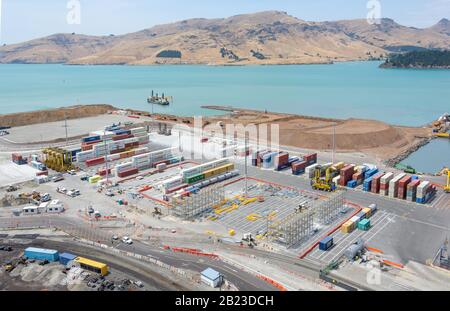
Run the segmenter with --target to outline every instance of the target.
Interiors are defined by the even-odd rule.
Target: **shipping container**
[[[105,163],[105,157],[101,157],[97,158],[86,160],[86,165],[89,167],[99,165]]]
[[[379,193],[380,191],[380,183],[381,179],[384,175],[384,173],[378,173],[372,177],[371,192],[374,193]]]
[[[24,252],[24,256],[28,259],[41,260],[46,260],[52,262],[58,261],[59,259],[59,254],[57,250],[47,249],[38,248],[32,247],[27,247]]]
[[[308,162],[306,161],[305,160],[307,167],[305,169],[305,173],[308,178],[313,178],[314,176],[315,170],[320,166],[317,164],[313,164],[308,166]]]
[[[69,253],[63,253],[59,255],[59,261],[62,265],[67,266],[67,264],[68,264],[77,258],[77,256]]]
[[[412,202],[416,202],[417,194],[417,189],[420,184],[421,181],[417,179],[416,179],[407,185],[407,193],[406,198],[407,200]]]
[[[140,171],[136,168],[133,168],[129,169],[122,171],[117,173],[119,174],[117,174],[119,178],[123,178],[131,176],[136,174]]]
[[[319,242],[319,249],[325,251],[329,250],[333,245],[333,238],[329,236],[323,239]]]
[[[380,193],[383,195],[388,196],[389,194],[389,187],[390,181],[394,178],[394,174],[391,172],[389,172],[382,177],[380,181]]]
[[[371,169],[365,172],[364,174],[364,178],[367,179],[373,176],[378,173],[378,169],[376,168],[372,169]]]
[[[357,185],[357,181],[355,180],[352,180],[348,181],[346,186],[350,188],[355,188]]]
[[[363,208],[363,210],[362,210],[365,214],[365,218],[370,218],[372,215],[372,210],[369,208]]]
[[[341,231],[344,233],[350,233],[354,231],[355,227],[355,223],[351,221],[348,221],[341,226]]]
[[[363,184],[363,190],[367,192],[370,192],[372,188],[372,177],[370,177],[366,179]]]
[[[397,198],[398,196],[398,189],[400,180],[406,176],[405,172],[397,175],[389,182],[389,194],[388,192],[389,197],[393,198]]]
[[[406,176],[400,180],[399,183],[398,194],[398,198],[402,199],[406,199],[407,193],[407,188],[408,184],[412,181],[411,176]]]
[[[312,153],[314,154],[308,154],[303,156],[304,161],[308,162],[307,163],[307,165],[311,165],[317,163],[317,153]]]
[[[348,165],[341,169],[340,174],[340,185],[343,186],[347,186],[347,183],[351,180],[354,173],[354,165]]]
[[[366,231],[368,231],[370,229],[371,225],[371,221],[368,219],[364,219],[358,222],[358,226],[357,226],[359,230]]]

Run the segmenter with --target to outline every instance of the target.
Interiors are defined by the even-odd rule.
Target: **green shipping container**
[[[197,174],[199,175],[195,175],[191,177],[187,178],[186,182],[189,184],[191,184],[202,180],[206,177],[205,176],[204,174]]]
[[[370,229],[371,225],[371,223],[369,219],[364,219],[359,222],[358,223],[358,229],[364,231],[368,231]]]

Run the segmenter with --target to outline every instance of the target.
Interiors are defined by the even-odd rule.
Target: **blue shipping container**
[[[347,187],[354,188],[357,186],[357,182],[356,180],[352,180],[347,183]]]
[[[68,253],[61,253],[59,257],[59,261],[62,265],[66,266],[69,262],[73,261],[74,259],[78,257],[78,256]]]
[[[88,137],[82,138],[82,141],[85,142],[90,142],[100,140],[100,136],[92,136]]]
[[[378,173],[379,170],[375,168],[375,169],[370,170],[365,172],[364,177],[365,179],[369,179],[367,178],[371,177],[377,173]]]
[[[333,246],[333,238],[329,236],[319,242],[319,249],[325,251],[329,249]]]
[[[30,247],[28,247],[24,252],[24,256],[29,259],[42,260],[47,260],[53,262],[60,260],[59,259],[59,255],[58,251],[49,249],[45,249]]]
[[[367,192],[371,191],[372,179],[372,177],[369,178],[364,181],[363,188],[363,190]]]

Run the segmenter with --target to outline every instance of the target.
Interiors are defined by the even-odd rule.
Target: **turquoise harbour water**
[[[151,106],[145,102],[152,89],[173,96],[176,101],[169,107],[154,106],[155,112],[183,115],[212,115],[220,112],[202,109],[201,105],[221,105],[335,118],[357,118],[376,119],[394,124],[419,126],[430,122],[446,112],[450,112],[450,70],[379,69],[379,62],[350,62],[330,65],[258,66],[172,66],[77,66],[55,65],[0,65],[0,114],[59,107],[77,104],[111,104],[118,107],[151,111]],[[428,171],[432,167],[420,166],[426,163],[436,162],[437,169],[449,164],[450,144],[433,142],[404,161],[422,171]]]
[[[402,163],[406,165],[410,165],[420,172],[425,173],[436,173],[444,167],[450,167],[450,139],[439,138],[432,141],[412,154],[406,159]]]
[[[155,111],[184,115],[218,114],[217,112],[200,109],[201,105],[228,105],[239,107],[326,117],[347,118],[352,117],[374,119],[402,125],[424,125],[449,110],[450,86],[450,70],[411,70],[378,68],[379,62],[352,62],[331,65],[216,67],[206,66],[95,66],[37,65],[0,65],[0,113],[7,113],[43,109],[78,104],[106,103],[125,108],[127,107],[151,111],[146,99],[152,89],[172,95],[176,101],[169,107],[155,107]]]

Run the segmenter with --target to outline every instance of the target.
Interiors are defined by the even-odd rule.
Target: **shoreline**
[[[227,124],[259,125],[264,124],[270,125],[278,124],[280,131],[280,145],[289,147],[326,152],[330,150],[330,143],[332,139],[332,128],[337,127],[336,142],[336,152],[345,153],[362,153],[393,167],[410,155],[434,139],[426,134],[431,131],[427,128],[396,126],[375,120],[355,119],[337,119],[264,111],[226,106],[206,105],[201,108],[226,112],[222,115],[209,116],[203,117],[203,126],[220,122]],[[78,105],[76,106],[11,114],[7,115],[0,115],[0,126],[9,125],[13,127],[58,121],[64,120],[64,112],[71,112],[67,119],[79,119],[95,115],[111,114],[115,111],[125,111],[130,115],[150,117],[156,122],[168,123],[172,125],[181,124],[193,127],[193,117],[180,116],[167,114],[153,114],[149,112],[132,109],[122,109],[109,105]],[[4,119],[10,121],[5,123]]]

